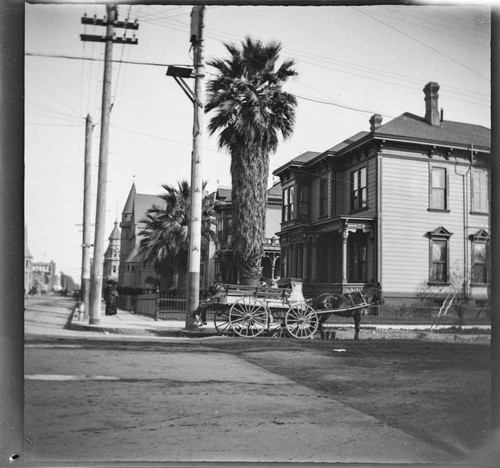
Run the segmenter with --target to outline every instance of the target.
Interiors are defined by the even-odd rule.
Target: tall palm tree
[[[228,59],[213,59],[207,64],[215,68],[217,74],[208,82],[206,112],[214,111],[207,127],[211,135],[219,131],[219,147],[230,150],[231,156],[232,197],[233,217],[233,255],[242,283],[255,284],[260,277],[265,229],[266,200],[269,172],[269,156],[277,150],[279,137],[287,138],[292,135],[295,118],[296,97],[283,91],[283,84],[296,73],[293,60],[286,60],[278,64],[281,45],[275,41],[267,44],[247,38],[239,46],[224,44],[230,55]]]
[[[142,221],[145,225],[139,233],[141,238],[137,252],[144,257],[144,263],[153,266],[156,272],[163,278],[168,278],[174,273],[178,273],[178,290],[185,291],[187,286],[188,243],[191,212],[190,195],[190,184],[184,180],[179,182],[177,187],[163,184],[164,193],[160,197],[164,202],[164,206],[156,205],[147,210],[145,217]],[[202,205],[202,223],[201,243],[202,255],[206,254],[211,241],[218,245],[218,239],[216,233],[217,219],[215,213],[216,201],[211,197],[204,197]],[[164,290],[165,286],[163,281],[161,285]]]

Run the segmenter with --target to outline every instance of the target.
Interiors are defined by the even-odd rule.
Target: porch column
[[[312,252],[311,273],[311,279],[313,282],[317,280],[318,266],[318,250],[317,246],[318,242],[318,236],[313,236],[312,239]]]
[[[306,241],[304,241],[303,245],[303,249],[302,270],[302,276],[305,281],[309,280],[309,274],[308,261],[309,247],[309,243]]]
[[[348,284],[347,283],[347,241],[349,233],[348,229],[343,229],[342,232],[342,285]]]

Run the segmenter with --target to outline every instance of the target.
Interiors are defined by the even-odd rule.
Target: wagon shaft
[[[361,305],[352,306],[347,308],[327,309],[326,310],[322,309],[316,309],[316,313],[319,314],[340,314],[340,313],[352,311],[369,307],[369,304],[359,304]]]

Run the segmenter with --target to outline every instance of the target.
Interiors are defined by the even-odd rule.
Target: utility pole
[[[500,150],[500,97],[497,92],[500,85],[500,30],[500,7],[496,4],[491,6],[491,117],[492,121],[491,136],[491,149],[490,153],[491,169],[491,243],[490,251],[491,257],[490,297],[491,317],[491,368],[492,376],[491,380],[492,436],[492,448],[498,447],[500,442],[500,258],[498,254],[500,250],[500,162],[498,158]]]
[[[204,84],[203,39],[204,15],[205,5],[193,7],[191,15],[191,33],[190,38],[193,48],[193,60],[195,84],[194,95],[193,145],[191,167],[191,191],[190,195],[191,205],[191,215],[189,235],[188,270],[188,280],[186,318],[186,330],[193,327],[195,312],[199,305],[200,277],[201,247],[202,187],[201,167],[202,163],[202,142],[204,126],[204,105],[205,101],[204,90]]]
[[[81,288],[81,294],[80,299],[84,306],[84,320],[88,320],[89,312],[90,284],[90,258],[91,236],[91,180],[92,164],[92,136],[93,126],[91,116],[87,115],[86,119],[85,136],[84,182],[83,211],[83,228],[82,251],[82,265]]]
[[[90,19],[84,16],[81,23],[107,27],[105,36],[97,36],[82,34],[80,39],[87,41],[105,42],[104,72],[103,85],[100,141],[98,175],[97,198],[94,244],[94,252],[90,283],[89,318],[89,324],[100,324],[100,319],[104,248],[107,177],[108,162],[109,130],[111,107],[112,56],[113,43],[137,44],[137,39],[124,38],[115,38],[114,28],[119,27],[130,29],[138,29],[138,23],[118,22],[116,5],[106,4],[107,16],[104,20]]]

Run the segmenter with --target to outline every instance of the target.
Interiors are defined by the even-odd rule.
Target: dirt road
[[[25,458],[33,466],[72,462],[91,463],[117,461],[184,462],[223,461],[379,463],[468,463],[479,467],[486,453],[489,457],[490,373],[490,349],[488,344],[391,339],[339,340],[326,341],[267,338],[145,339],[95,337],[75,332],[66,336],[29,336],[26,342],[25,426],[27,442]],[[54,324],[56,320],[53,310],[49,316]]]

